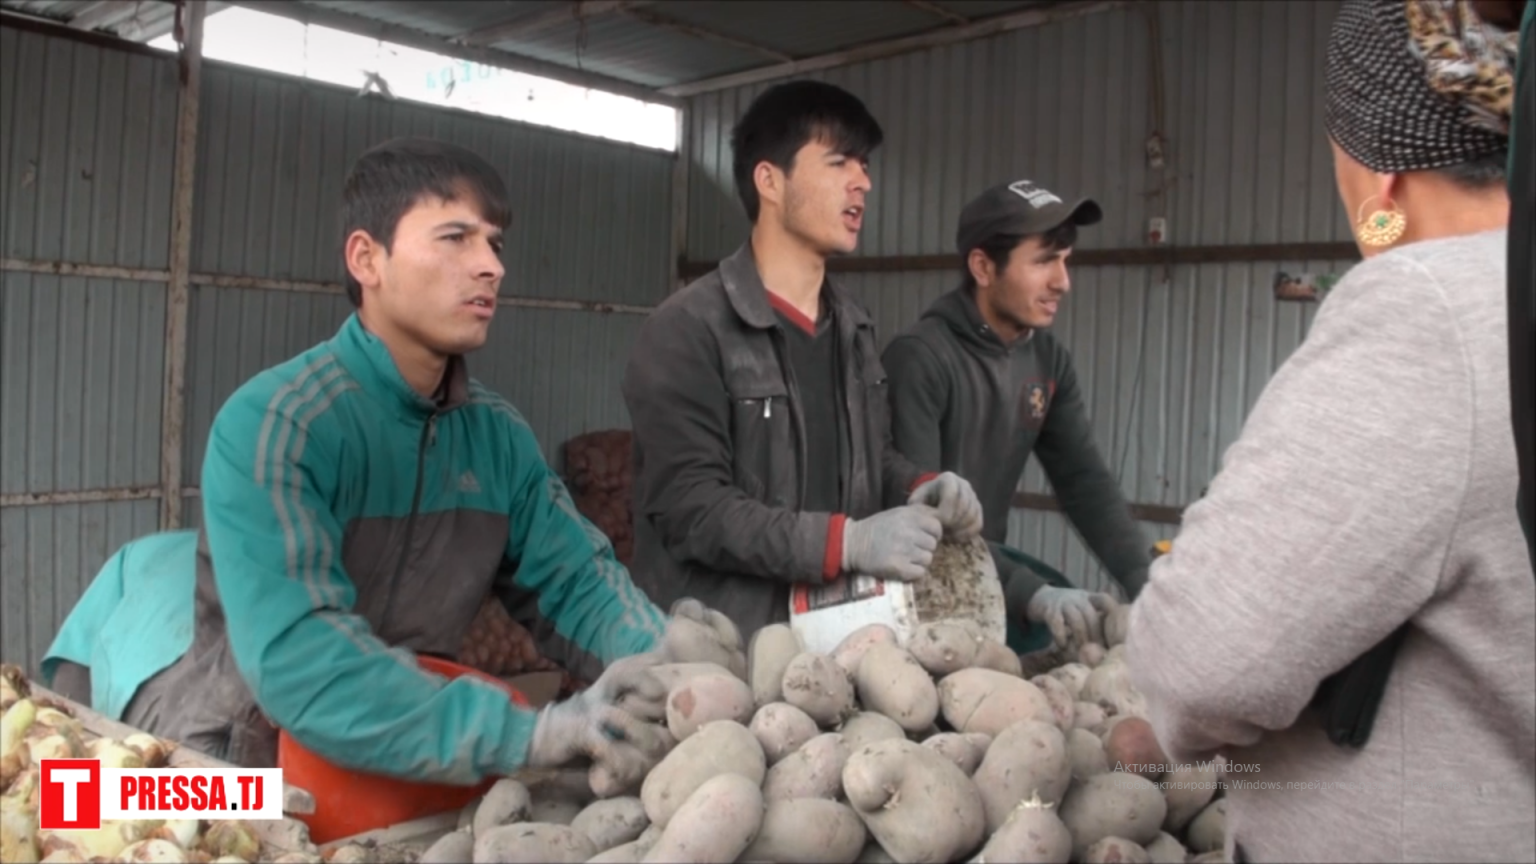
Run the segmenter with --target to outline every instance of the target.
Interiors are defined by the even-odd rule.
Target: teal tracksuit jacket
[[[589,681],[610,661],[655,647],[666,618],[633,584],[605,537],[577,512],[567,490],[547,464],[528,425],[508,403],[469,378],[462,358],[453,359],[438,400],[424,399],[407,386],[386,348],[353,314],[333,338],[247,381],[222,407],[213,423],[201,480],[203,529],[191,532],[161,534],[136,541],[112,559],[66,622],[45,664],[45,674],[63,658],[91,667],[93,697],[109,715],[242,765],[275,765],[276,727],[329,760],[358,769],[436,781],[469,783],[522,766],[536,718],[490,684],[467,677],[446,683],[415,665],[414,653],[453,657],[481,603],[494,590],[516,619],[529,623],[542,651]]]

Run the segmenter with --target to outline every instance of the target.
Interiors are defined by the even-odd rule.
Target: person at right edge
[[[1481,22],[1466,3],[1348,0],[1341,5],[1327,48],[1325,127],[1331,144],[1338,192],[1362,256],[1322,302],[1307,337],[1268,383],[1204,498],[1189,507],[1171,552],[1153,562],[1148,583],[1131,610],[1126,650],[1131,682],[1145,697],[1148,721],[1172,765],[1222,757],[1244,770],[1225,773],[1227,861],[1534,861],[1536,850],[1536,584],[1513,502],[1518,484],[1511,417],[1505,272],[1509,200],[1504,185],[1516,39]]]
[[[1109,595],[1076,588],[1058,571],[1006,544],[1012,499],[1032,452],[1037,456],[1067,517],[1132,602],[1148,578],[1149,542],[1133,518],[1122,491],[1096,448],[1069,351],[1048,331],[1071,286],[1066,265],[1080,227],[1097,224],[1103,216],[1099,204],[1086,198],[1069,203],[1030,180],[1018,180],[991,187],[965,206],[958,222],[957,247],[964,260],[963,284],[935,302],[913,326],[892,340],[881,357],[890,377],[893,439],[899,451],[924,471],[954,471],[972,483],[984,509],[983,529],[1004,586],[1011,648],[1022,654],[1050,647],[1102,641],[1101,616],[1114,601]]]
[[[1520,481],[1517,505],[1533,571],[1536,576],[1536,481],[1536,157],[1536,28],[1536,3],[1523,0],[1477,0],[1471,4],[1484,21],[1508,31],[1518,31],[1518,48],[1506,183],[1511,205],[1509,225],[1507,296],[1512,414]]]

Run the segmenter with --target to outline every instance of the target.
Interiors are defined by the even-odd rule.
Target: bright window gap
[[[483,65],[241,7],[227,7],[205,18],[203,55],[207,58],[359,89],[366,85],[369,73],[377,74],[395,98],[463,110],[674,152],[677,146],[676,109],[598,90],[592,90],[533,75]],[[174,36],[166,35],[147,43],[152,47],[175,52]]]

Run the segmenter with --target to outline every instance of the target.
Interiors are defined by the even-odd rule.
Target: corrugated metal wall
[[[212,66],[205,75],[193,258],[195,272],[339,283],[343,277],[337,202],[347,169],[366,148],[394,136],[419,135],[450,141],[480,152],[504,175],[515,220],[507,234],[503,296],[572,299],[641,306],[657,303],[668,290],[673,155],[485,117],[402,102],[365,101],[337,88],[239,69]],[[469,359],[472,373],[513,402],[530,422],[550,459],[566,438],[595,429],[628,426],[616,383],[631,336],[641,319],[639,315],[501,306],[488,345]],[[241,290],[195,287],[189,317],[187,483],[196,486],[208,427],[223,400],[249,376],[329,336],[352,309],[345,296],[276,290]]]
[[[1144,142],[1155,127],[1162,129],[1173,176],[1167,192],[1171,239],[1182,246],[1344,241],[1350,236],[1333,188],[1331,159],[1321,123],[1325,42],[1337,3],[1209,2],[1147,4],[807,76],[844,86],[864,99],[886,130],[886,144],[874,155],[873,188],[859,255],[926,255],[952,253],[956,220],[964,201],[995,181],[1031,177],[1064,194],[1091,194],[1106,210],[1105,222],[1082,233],[1078,249],[1140,247],[1160,179],[1146,165]],[[1149,267],[1082,267],[1074,271],[1074,289],[1054,329],[1073,353],[1092,414],[1096,439],[1132,502],[1181,506],[1199,496],[1269,376],[1304,337],[1314,307],[1274,301],[1271,286],[1275,271],[1327,273],[1342,270],[1340,262],[1276,262],[1264,264],[1178,266],[1169,272]],[[765,84],[697,97],[691,102],[688,258],[713,261],[737,248],[748,232],[730,177],[729,129]],[[884,339],[913,322],[958,277],[929,272],[846,276],[877,318]],[[1062,515],[1021,509],[1011,519],[1010,539],[1084,584],[1105,585],[1106,578]],[[1163,123],[1155,119],[1150,29],[1144,8],[1156,10],[1161,37]],[[1032,462],[1021,489],[1048,492],[1042,471]],[[1149,538],[1171,537],[1177,526],[1148,524]]]
[[[0,488],[1,658],[33,668],[85,585],[118,545],[158,528],[166,289],[177,89],[174,59],[120,51],[10,28],[0,28],[0,257],[133,268],[137,281],[0,271],[0,411]],[[352,308],[341,293],[294,290],[294,283],[338,283],[342,276],[337,201],[347,167],[366,147],[395,135],[426,134],[473,148],[503,172],[514,204],[502,291],[504,298],[577,300],[645,307],[667,294],[670,272],[673,155],[460,112],[357,97],[339,88],[211,63],[205,65],[199,137],[186,378],[185,487],[196,487],[209,425],[221,402],[247,377],[331,335]],[[473,374],[517,404],[553,461],[559,444],[580,432],[628,425],[616,383],[640,316],[633,313],[501,306],[489,346],[470,359]],[[255,277],[257,288],[214,287],[214,275]],[[186,498],[185,522],[198,523],[196,492]]]
[[[0,657],[30,663],[40,655],[96,568],[117,545],[156,526],[158,503],[148,496],[159,482],[160,416],[164,350],[165,292],[164,282],[73,278],[0,271],[0,483],[0,494],[9,500],[45,492],[67,501],[104,489],[135,490],[140,499],[0,507]],[[176,80],[172,64],[0,27],[0,257],[52,260],[155,270],[167,267]]]

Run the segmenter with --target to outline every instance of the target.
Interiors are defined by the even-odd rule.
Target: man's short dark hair
[[[760,210],[760,201],[753,177],[754,168],[764,160],[789,174],[798,150],[814,140],[822,141],[834,151],[848,158],[865,159],[883,142],[883,131],[861,100],[847,91],[823,82],[803,80],[778,85],[760,94],[751,104],[732,131],[733,176],[748,219],[755,224]]]
[[[453,201],[469,198],[477,203],[481,217],[504,231],[510,222],[509,198],[503,179],[495,169],[479,155],[456,145],[432,139],[396,138],[373,147],[358,158],[345,182],[341,212],[344,242],[354,231],[363,230],[390,251],[401,218],[425,197]],[[354,306],[361,306],[361,285],[347,272],[346,291]]]
[[[1068,220],[1042,235],[999,235],[992,238],[978,246],[992,262],[999,273],[1006,269],[1013,251],[1032,236],[1040,236],[1043,250],[1060,252],[1071,248],[1075,245],[1077,237],[1077,224]],[[976,286],[976,281],[969,268],[969,251],[961,263],[965,287],[972,288]]]

